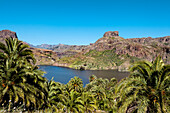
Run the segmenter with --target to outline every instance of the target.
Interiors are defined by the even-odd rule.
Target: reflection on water
[[[95,75],[99,78],[106,78],[110,79],[114,77],[119,81],[120,80],[123,78],[127,77],[130,74],[127,72],[119,72],[115,70],[85,70],[83,71],[66,68],[53,66],[39,66],[41,70],[45,71],[46,72],[45,77],[49,80],[51,80],[52,77],[54,77],[54,81],[59,82],[66,84],[69,80],[75,76],[77,76],[82,79],[84,85],[88,83],[89,83],[89,78],[91,75]]]

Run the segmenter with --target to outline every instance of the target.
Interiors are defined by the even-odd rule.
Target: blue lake
[[[39,66],[39,70],[40,69],[46,72],[46,74],[44,76],[49,80],[51,80],[53,76],[54,77],[53,81],[59,82],[64,84],[68,83],[69,80],[75,76],[76,76],[82,79],[84,85],[88,83],[89,83],[89,78],[91,75],[95,75],[99,78],[106,78],[110,79],[114,77],[119,81],[120,80],[123,78],[127,77],[130,74],[127,72],[119,72],[115,70],[83,70],[83,71],[71,69],[62,67],[50,66]]]

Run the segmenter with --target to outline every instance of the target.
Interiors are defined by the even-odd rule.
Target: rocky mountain
[[[55,45],[43,44],[39,45],[35,45],[37,46],[31,45],[36,48],[49,49],[51,50],[54,46],[57,46]]]
[[[55,63],[58,59],[57,53],[52,51],[53,50],[42,49],[30,47],[31,51],[32,50],[37,61],[37,65],[53,65],[53,63]],[[18,38],[16,32],[13,32],[9,30],[4,30],[0,31],[0,42],[3,42],[4,43],[6,38],[12,37],[13,38]],[[32,45],[25,42],[23,42],[25,44],[30,45]]]
[[[106,50],[112,50],[114,49],[116,54],[121,55],[127,55],[139,58],[146,59],[151,61],[155,57],[158,55],[160,55],[165,59],[169,56],[170,50],[170,36],[155,38],[147,37],[149,38],[139,38],[125,39],[117,35],[117,34],[115,36],[114,31],[111,35],[110,32],[106,32],[103,36],[103,37],[98,40],[93,44],[89,47],[88,51],[91,50],[103,51]],[[115,32],[117,33],[117,31]]]
[[[87,45],[67,45],[63,44],[53,45],[46,44],[42,44],[40,45],[34,46],[32,47],[39,48],[48,49],[53,51],[57,53],[59,55],[57,56],[61,58],[64,57],[68,57],[74,55],[75,55],[80,52],[81,52],[87,48],[89,46]]]
[[[91,44],[83,51],[77,54],[72,57],[69,57],[61,59],[60,60],[58,64],[62,63],[69,64],[68,66],[72,68],[81,69],[79,68],[88,69],[95,69],[93,70],[100,69],[112,69],[127,70],[131,63],[132,63],[138,60],[146,60],[153,61],[159,54],[163,58],[165,63],[170,63],[170,36],[155,38],[148,37],[146,38],[139,38],[123,39],[125,38],[119,36],[119,32],[117,31],[109,31],[104,34],[102,38],[98,39],[95,43]]]
[[[68,67],[76,69],[86,69],[95,70],[110,69],[127,70],[130,65],[136,61],[141,60],[146,60],[153,61],[158,55],[162,56],[163,59],[165,63],[170,64],[170,36],[161,37],[155,38],[149,37],[143,38],[139,38],[123,39],[125,38],[119,36],[119,32],[117,31],[109,31],[104,34],[102,38],[98,39],[95,43],[91,43],[90,45],[63,45],[65,44],[52,45],[44,44],[30,47],[30,48],[34,53],[35,57],[37,60],[37,64],[42,65],[51,65]],[[8,37],[12,37],[17,38],[16,32],[12,32],[8,30],[2,30],[4,31],[0,31],[0,40],[4,42],[4,39]]]
[[[16,34],[16,32],[14,32],[7,30],[4,30],[0,31],[0,42],[4,42],[6,38],[13,37],[14,38],[18,38]]]

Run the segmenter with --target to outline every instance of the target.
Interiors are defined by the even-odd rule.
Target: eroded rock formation
[[[119,32],[117,31],[107,31],[109,32],[104,32],[106,33],[102,36],[105,37],[110,37],[119,36]]]
[[[14,38],[18,38],[16,32],[13,32],[9,30],[4,30],[0,31],[0,42],[3,42],[4,44],[5,39],[10,37]]]

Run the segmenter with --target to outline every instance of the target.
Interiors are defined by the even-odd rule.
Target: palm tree
[[[80,95],[77,91],[73,90],[69,91],[71,92],[66,91],[65,94],[66,95],[60,95],[62,100],[62,102],[65,106],[66,110],[67,113],[71,112],[72,113],[83,113],[85,109],[83,105],[83,103],[81,99],[82,98],[78,98]]]
[[[170,112],[169,105],[168,100],[169,102],[170,96],[170,75],[170,65],[165,65],[162,60],[161,57],[157,57],[154,62],[141,61],[136,63],[130,68],[131,74],[131,76],[122,82],[120,82],[116,91],[117,95],[119,95],[118,102],[117,104],[119,108],[119,112],[124,112],[129,110],[141,112],[162,112],[160,113]]]
[[[34,59],[32,51],[30,50],[28,45],[23,44],[22,42],[17,39],[11,38],[7,38],[6,40],[6,44],[0,43],[0,50],[3,52],[0,52],[0,93],[1,91],[0,95],[0,104],[3,104],[4,106],[8,106],[8,111],[11,111],[11,108],[15,106],[19,106],[20,104],[24,104],[24,108],[27,107],[36,105],[36,98],[41,96],[44,94],[43,93],[40,89],[40,84],[39,80],[45,81],[45,79],[40,75],[44,72],[40,71],[36,66],[32,65],[35,64],[35,59]]]
[[[98,78],[94,75],[91,75],[89,78],[89,82],[91,82],[95,80],[96,79]]]
[[[76,77],[72,78],[71,79],[68,83],[68,85],[69,91],[73,90],[78,92],[82,92],[83,88],[83,84],[82,80],[78,77],[74,76]]]
[[[61,113],[64,109],[64,106],[61,102],[62,99],[59,97],[63,97],[59,95],[65,95],[63,93],[64,89],[63,91],[63,85],[60,83],[53,81],[53,77],[50,82],[46,83],[48,84],[48,98],[47,96],[48,101],[49,105],[50,103],[49,108],[50,108],[54,109],[52,110],[58,112],[60,111]]]
[[[91,92],[83,92],[81,96],[77,98],[79,99],[77,100],[81,100],[83,105],[85,108],[86,113],[92,112],[97,109],[97,106],[94,98]]]
[[[44,72],[38,69],[38,66],[30,66],[32,67],[28,70],[27,71],[24,76],[26,76],[27,81],[25,82],[27,83],[32,86],[33,86],[34,90],[34,93],[31,94],[34,94],[35,99],[36,103],[34,103],[34,107],[31,108],[36,108],[41,109],[45,107],[47,107],[48,103],[47,101],[47,97],[48,91],[47,86],[46,82],[47,84],[47,79],[41,75],[45,74],[44,73]],[[28,94],[30,92],[29,90]],[[27,108],[28,109],[31,107]],[[32,89],[31,91],[33,91]]]
[[[34,59],[33,54],[31,50],[30,50],[28,45],[22,43],[22,41],[17,40],[19,39],[13,38],[8,38],[5,40],[6,44],[0,43],[0,49],[2,52],[0,54],[1,63],[4,63],[4,60],[7,60],[9,66],[11,66],[19,61],[22,62],[18,59],[24,59],[24,62],[26,59],[27,63],[33,63],[34,65],[35,61],[35,57]]]
[[[114,88],[115,90],[115,86],[117,82],[118,81],[114,78],[113,77],[110,81],[107,79],[97,78],[97,77],[93,75],[94,76],[92,76],[88,79],[96,78],[92,80],[89,81],[91,81],[90,83],[86,85],[85,90],[85,91],[90,92],[92,93],[96,101],[96,103],[99,109],[107,111],[113,111],[114,105],[115,105],[113,95],[115,91]]]
[[[86,84],[85,90],[87,91],[91,91],[92,89],[92,88],[97,86],[103,88],[105,87],[106,81],[105,80],[101,78],[96,78],[98,77],[94,76],[95,80],[94,78],[89,84]],[[88,78],[91,79],[93,77]]]

